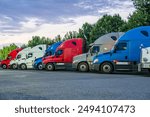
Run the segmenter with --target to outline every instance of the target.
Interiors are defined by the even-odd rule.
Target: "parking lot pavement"
[[[36,99],[44,100],[42,99],[56,100],[60,99],[64,100],[69,99],[69,100],[78,99],[104,99],[102,100],[109,99],[114,99],[112,100],[119,99],[150,99],[150,74],[129,74],[125,73],[115,74],[111,74],[89,73],[82,73],[70,71],[56,71],[52,72],[44,71],[28,70],[24,71],[20,70],[0,70],[0,99],[31,99],[38,100]]]

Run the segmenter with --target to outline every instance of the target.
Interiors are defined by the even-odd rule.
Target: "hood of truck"
[[[10,63],[11,66],[12,64],[16,63],[16,60],[11,60]]]
[[[9,61],[10,63],[10,60],[6,59],[4,60],[3,61],[2,59],[1,64],[8,64]]]
[[[42,57],[35,59],[34,64],[37,64],[42,62]]]
[[[37,61],[41,61],[43,57],[42,57],[35,59],[35,63]]]
[[[57,62],[55,61],[56,57],[57,56],[51,55],[53,56],[49,56],[42,59],[42,62],[46,64],[49,62]]]
[[[77,56],[76,55],[73,59],[73,61],[78,61],[78,62],[82,61],[86,61],[87,59],[87,53],[83,54],[81,54]]]
[[[98,63],[101,63],[105,61],[111,61],[111,53],[113,52],[109,51],[111,52],[102,53],[98,55],[94,56],[93,61],[93,62],[97,59],[98,59]]]

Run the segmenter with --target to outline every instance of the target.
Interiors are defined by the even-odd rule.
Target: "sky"
[[[121,17],[126,20],[129,14],[133,14],[132,13],[135,9],[131,0],[0,0],[0,47],[1,47],[8,44],[9,43],[15,43],[20,44],[27,43],[34,35],[43,36],[51,38],[53,38],[59,34],[63,37],[65,33],[69,31],[76,31],[81,27],[83,23],[87,22],[93,24],[100,18],[105,14],[109,14],[112,15],[116,14],[120,14]]]

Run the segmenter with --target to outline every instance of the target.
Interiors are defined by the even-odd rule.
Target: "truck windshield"
[[[33,53],[29,53],[27,57],[27,58],[31,58],[33,55]]]
[[[90,48],[90,53],[96,53],[100,51],[100,47],[98,46],[94,46]]]
[[[127,48],[127,43],[123,42],[122,43],[118,43],[118,45],[116,45],[116,50],[118,51],[122,50],[126,50]]]
[[[58,56],[62,54],[63,54],[63,50],[59,50],[54,54]]]
[[[45,57],[53,55],[52,54],[51,50],[50,52],[46,52],[44,56]]]
[[[21,57],[21,55],[18,55],[16,59],[20,59]]]
[[[9,56],[8,55],[7,59],[11,59],[13,57]]]

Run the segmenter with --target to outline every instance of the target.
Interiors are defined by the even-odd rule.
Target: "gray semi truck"
[[[77,70],[81,72],[86,72],[90,70],[91,70],[91,64],[94,56],[100,54],[100,53],[104,53],[110,51],[113,46],[118,39],[119,38],[125,33],[121,32],[111,32],[113,33],[109,33],[100,37],[92,44],[90,44],[91,47],[90,48],[88,52],[89,53],[82,54],[74,57],[73,59],[73,63],[72,65],[73,69]]]

